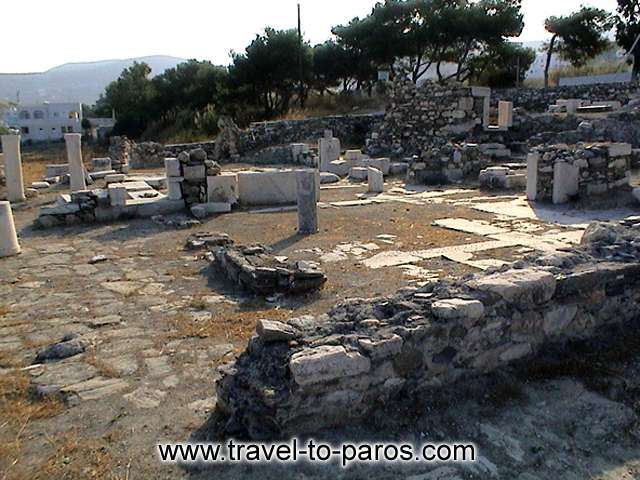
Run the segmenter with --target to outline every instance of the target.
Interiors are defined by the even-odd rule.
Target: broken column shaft
[[[20,202],[25,200],[23,177],[22,170],[20,144],[20,135],[12,135],[2,135],[1,139],[4,157],[7,191],[8,195],[7,197],[10,202]]]
[[[86,190],[86,185],[81,147],[81,134],[64,134],[66,145],[70,175],[70,188],[71,192]]]
[[[298,233],[305,235],[318,233],[318,220],[317,207],[318,195],[317,182],[318,176],[315,170],[299,170],[296,175],[297,181],[298,228]]]
[[[15,255],[21,252],[17,237],[12,213],[10,203],[7,201],[0,201],[0,257],[5,257]]]

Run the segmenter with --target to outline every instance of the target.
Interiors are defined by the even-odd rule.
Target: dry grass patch
[[[0,304],[0,317],[2,317],[10,313],[11,312],[11,308],[8,305]]]
[[[276,309],[232,310],[225,310],[212,313],[212,318],[206,320],[195,318],[188,313],[181,312],[169,320],[171,331],[169,335],[171,339],[194,338],[225,338],[229,341],[246,341],[254,334],[256,322],[260,319],[285,320],[291,317],[292,312],[288,310]]]
[[[85,356],[84,361],[95,368],[100,376],[111,378],[119,378],[121,375],[114,369],[106,363],[101,359],[96,356],[95,348],[96,347],[92,346]]]
[[[29,393],[29,377],[23,372],[13,370],[0,376],[0,478],[11,478],[14,474],[21,457],[23,436],[24,431],[32,421],[56,416],[63,411],[65,405],[58,399],[47,399],[40,401],[32,399]]]
[[[117,476],[113,471],[111,448],[107,440],[103,438],[81,438],[74,432],[70,432],[52,442],[56,450],[38,470],[34,472],[32,478],[37,479],[75,480],[86,479],[109,479],[126,478]]]

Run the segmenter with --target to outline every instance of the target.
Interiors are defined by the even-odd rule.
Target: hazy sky
[[[63,63],[134,57],[159,54],[188,58],[207,59],[220,64],[228,64],[230,50],[241,51],[265,25],[278,29],[296,27],[296,4],[301,3],[304,36],[313,43],[320,43],[330,36],[330,27],[347,22],[355,16],[363,16],[370,12],[376,0],[129,0],[88,1],[84,0],[22,0],[18,1],[2,0],[0,31],[3,45],[0,55],[0,72],[26,72],[41,71]],[[526,26],[520,41],[542,40],[546,38],[543,24],[545,17],[570,13],[583,4],[614,10],[617,0],[523,0]]]

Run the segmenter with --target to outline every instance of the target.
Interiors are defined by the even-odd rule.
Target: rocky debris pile
[[[233,245],[234,241],[226,233],[212,232],[199,232],[189,236],[186,242],[185,248],[188,250],[214,249],[220,247],[225,247]]]
[[[414,156],[408,166],[407,180],[412,183],[433,185],[461,181],[466,177],[477,176],[481,170],[491,165],[491,157],[483,152],[477,144],[455,144],[449,143],[439,147],[431,148],[423,152],[421,156]]]
[[[215,161],[209,158],[205,150],[201,148],[197,148],[189,151],[184,151],[179,154],[177,158],[180,165],[182,197],[187,205],[208,203],[207,190],[207,177],[220,175],[221,169],[220,165]]]
[[[581,144],[571,145],[562,144],[538,146],[531,151],[538,156],[537,165],[537,191],[536,200],[548,201],[554,199],[554,183],[573,184],[568,195],[572,197],[585,199],[629,186],[632,148],[630,144],[609,143]],[[563,190],[567,189],[562,185]]]
[[[267,295],[280,292],[289,293],[302,293],[321,288],[327,280],[326,276],[319,268],[317,263],[305,261],[289,262],[284,258],[273,256],[267,247],[261,245],[243,246],[228,245],[223,247],[211,249],[215,256],[215,263],[231,280],[247,290],[263,295]]]
[[[130,167],[138,169],[153,168],[159,168],[164,167],[164,159],[167,155],[165,151],[165,147],[161,144],[154,142],[143,142],[141,143],[133,143],[130,149],[129,160]]]
[[[112,136],[110,139],[110,145],[108,150],[109,156],[112,160],[111,165],[112,169],[119,173],[128,173],[129,169],[129,162],[134,142],[129,141],[126,136]]]
[[[94,223],[96,220],[96,210],[97,206],[110,207],[108,191],[101,189],[73,192],[69,195],[61,195],[53,206],[42,207],[38,217],[34,221],[34,228],[48,228],[65,225],[74,225],[82,223]]]
[[[631,216],[617,224],[610,222],[596,222],[591,224],[585,232],[581,241],[581,245],[588,250],[591,255],[611,261],[636,261],[640,256],[640,216]]]
[[[201,225],[200,221],[192,218],[182,217],[173,218],[169,218],[163,215],[156,215],[151,217],[151,220],[158,225],[178,229],[178,230],[187,229]]]
[[[256,336],[251,339],[246,351],[233,363],[220,368],[222,376],[217,384],[218,406],[217,419],[225,435],[260,439],[300,434],[364,419],[380,405],[402,398],[420,399],[424,393],[489,372],[516,361],[530,361],[544,346],[555,345],[561,350],[570,340],[587,338],[639,319],[640,312],[640,251],[634,249],[633,260],[613,256],[597,257],[597,249],[605,245],[626,252],[626,245],[619,244],[618,238],[638,238],[640,224],[634,221],[614,236],[590,235],[583,246],[554,254],[537,254],[502,269],[465,277],[457,281],[441,280],[419,288],[408,288],[389,298],[353,299],[340,304],[323,316],[293,318],[286,322],[259,322]]]
[[[216,138],[213,157],[216,160],[229,159],[236,162],[239,158],[238,144],[240,143],[241,130],[230,117],[225,116],[221,116],[218,121],[218,126],[219,132]]]
[[[391,102],[387,109],[384,121],[370,136],[366,144],[368,153],[373,156],[380,156],[387,154],[396,157],[420,154],[434,147],[442,146],[452,139],[466,140],[474,129],[485,121],[485,110],[490,90],[477,87],[466,87],[460,84],[450,84],[442,85],[429,82],[417,86],[408,79],[399,76],[393,84],[391,91]]]

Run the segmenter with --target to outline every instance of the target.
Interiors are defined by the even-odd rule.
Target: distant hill
[[[8,73],[0,73],[0,99],[16,101],[17,92],[20,91],[20,103],[25,104],[39,103],[45,101],[55,102],[76,101],[88,104],[93,104],[109,83],[118,78],[122,70],[132,65],[135,61],[148,63],[154,76],[162,73],[166,70],[186,61],[185,59],[168,56],[148,56],[136,58],[110,60],[81,63],[70,63],[58,66],[41,73],[14,74]]]

